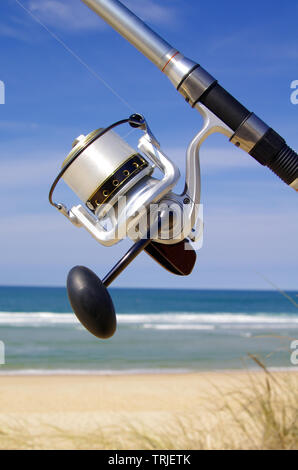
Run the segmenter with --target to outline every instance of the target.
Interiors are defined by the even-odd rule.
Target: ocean
[[[21,287],[0,287],[0,340],[5,344],[5,364],[0,366],[0,374],[56,374],[87,373],[102,374],[177,372],[243,369],[257,368],[256,362],[249,357],[255,356],[271,369],[298,369],[291,361],[291,342],[298,339],[298,292],[287,292],[293,302],[277,291],[241,291],[146,289],[109,289],[117,310],[118,326],[116,334],[110,340],[100,340],[94,337],[81,326],[72,312],[65,288]]]

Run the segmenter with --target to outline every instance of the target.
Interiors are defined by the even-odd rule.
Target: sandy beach
[[[271,407],[273,413],[283,413],[283,407],[290,405],[297,397],[298,373],[282,373],[266,374],[262,372],[250,374],[246,372],[203,373],[102,376],[91,375],[73,376],[0,376],[0,449],[167,449],[258,448],[274,446],[293,447],[297,442],[281,442],[282,437],[275,435],[264,443],[265,429],[270,424],[265,415],[261,417],[264,406]],[[292,408],[286,411],[290,423],[292,418]]]

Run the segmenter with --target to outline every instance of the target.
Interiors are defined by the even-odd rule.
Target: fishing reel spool
[[[142,115],[135,114],[104,129],[99,129],[86,136],[81,135],[74,141],[72,150],[63,163],[62,168],[51,188],[48,201],[55,207],[77,227],[83,227],[100,243],[105,246],[111,246],[128,236],[134,242],[131,248],[102,280],[88,268],[76,265],[68,274],[67,285],[68,296],[74,312],[82,324],[94,335],[100,338],[107,338],[113,335],[116,329],[116,313],[107,288],[141,251],[144,251],[163,267],[173,274],[185,276],[190,274],[196,262],[196,254],[190,242],[196,242],[202,238],[202,224],[198,212],[200,200],[200,168],[198,154],[199,146],[211,132],[224,132],[202,107],[201,111],[205,119],[205,127],[194,137],[187,150],[186,180],[184,192],[179,195],[172,191],[180,176],[179,169],[163,152]],[[68,209],[63,203],[53,202],[53,193],[61,177],[84,203]],[[125,142],[113,129],[126,123],[143,131],[144,135],[140,138],[137,151]],[[160,170],[162,177],[158,179],[153,175],[156,169]]]

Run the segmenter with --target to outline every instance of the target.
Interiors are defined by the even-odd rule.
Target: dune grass
[[[237,385],[223,395],[221,391],[211,384],[208,399],[200,410],[195,410],[189,415],[173,413],[161,426],[150,426],[141,420],[128,423],[126,419],[120,419],[116,426],[104,426],[83,435],[53,426],[45,427],[42,436],[31,435],[25,423],[19,421],[0,431],[0,449],[9,449],[66,448],[71,449],[142,449],[146,450],[211,449],[276,449],[288,450],[298,449],[298,373],[270,373],[263,364],[259,362],[262,372],[258,373],[247,372],[249,379],[245,387],[237,388]],[[258,364],[258,358],[251,357]]]

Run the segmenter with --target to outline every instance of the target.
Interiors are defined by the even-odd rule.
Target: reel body
[[[203,128],[190,143],[186,155],[186,179],[184,193],[176,194],[173,190],[180,177],[180,169],[165,155],[142,115],[135,114],[104,129],[99,129],[86,136],[81,135],[74,141],[72,150],[63,163],[62,168],[51,188],[49,196],[50,203],[54,206],[77,227],[83,227],[100,243],[105,246],[112,246],[128,236],[134,243],[130,249],[105,277],[102,281],[87,268],[78,265],[70,271],[67,282],[68,296],[73,309],[82,324],[95,336],[105,338],[112,336],[116,328],[116,319],[114,307],[107,288],[113,281],[141,251],[145,251],[164,268],[173,274],[185,276],[191,273],[196,261],[196,254],[190,242],[200,242],[203,235],[203,224],[199,214],[200,196],[200,177],[199,148],[207,136],[214,132],[221,132],[229,136],[230,130],[200,104],[199,106],[205,122]],[[55,203],[52,198],[56,186],[62,177],[67,184],[84,203],[68,209],[63,203]],[[141,129],[145,134],[139,139],[137,151],[111,129],[123,123],[128,123],[133,127]],[[157,178],[154,173],[158,168],[162,178]]]
[[[101,138],[112,144],[110,148],[106,148],[105,141],[103,146],[99,140],[84,148],[79,157],[66,171],[63,177],[66,182],[85,203],[89,211],[82,205],[73,207],[67,215],[75,225],[83,226],[98,242],[106,246],[110,246],[129,236],[133,241],[147,234],[147,215],[150,205],[160,202],[164,196],[169,194],[179,179],[180,173],[178,168],[158,149],[145,136],[140,140],[139,145],[142,155],[128,146],[124,146],[125,142],[113,132],[110,131]],[[157,166],[164,176],[161,180],[155,178],[151,176]],[[173,243],[172,239],[163,237],[167,243]],[[111,147],[113,151],[113,159],[110,159]],[[89,180],[85,185],[81,182],[85,180]],[[164,210],[169,206],[164,204]],[[158,242],[163,240],[157,237]]]
[[[200,196],[200,174],[199,149],[206,138],[216,132],[222,133],[235,145],[269,168],[287,184],[298,191],[298,155],[286,143],[282,137],[228,93],[203,67],[186,57],[155,33],[118,0],[82,0],[93,10],[137,48],[163,72],[190,105],[202,114],[204,122],[203,127],[189,144],[186,154],[186,171],[185,188],[182,194],[172,192],[180,176],[178,168],[163,152],[143,117],[135,114],[104,129],[100,129],[86,136],[79,137],[51,188],[49,196],[50,203],[54,206],[77,227],[83,227],[102,245],[111,246],[128,236],[135,243],[102,281],[86,268],[78,266],[70,271],[67,284],[69,298],[74,311],[85,327],[96,336],[106,338],[112,335],[116,327],[115,311],[107,289],[110,284],[143,249],[165,269],[176,275],[189,275],[193,268],[197,257],[190,242],[200,243],[203,235],[203,224],[199,214]],[[62,177],[84,203],[68,209],[64,204],[53,202],[52,195],[57,184]],[[112,132],[112,128],[128,122],[132,127],[141,129],[144,133],[139,141],[138,152]],[[155,169],[160,170],[162,177],[156,178]]]

